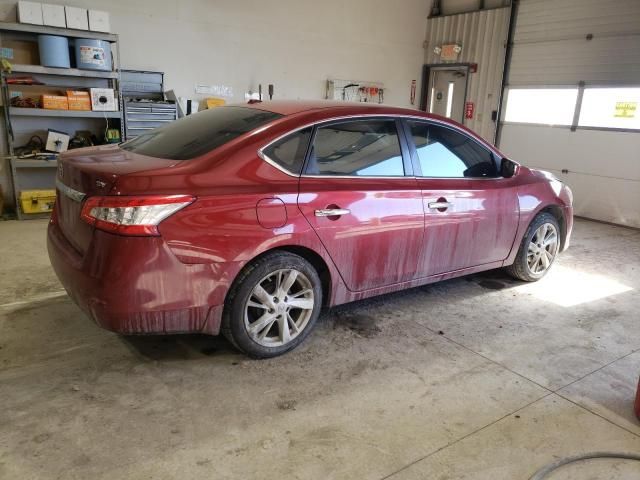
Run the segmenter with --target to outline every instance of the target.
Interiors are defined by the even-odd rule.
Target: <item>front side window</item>
[[[492,153],[470,137],[447,127],[419,122],[409,122],[409,123],[423,177],[458,178],[467,178],[498,177],[498,172]]]
[[[400,144],[395,120],[358,120],[318,127],[316,133],[313,147],[310,153],[306,173],[314,175],[355,176],[404,176],[404,168]]]
[[[264,149],[263,152],[268,158],[289,172],[296,174],[300,174],[303,166],[305,157],[312,131],[310,127],[294,133],[273,143]]]
[[[209,152],[238,137],[283,116],[277,113],[246,107],[218,107],[213,109],[190,115],[167,125],[150,131],[122,144],[121,148],[138,154],[160,158],[178,160],[188,160]]]

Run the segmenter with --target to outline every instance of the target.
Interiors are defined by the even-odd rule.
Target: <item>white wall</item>
[[[257,89],[261,82],[264,94],[269,83],[275,84],[275,99],[324,99],[326,81],[329,77],[383,82],[385,87],[385,104],[409,106],[411,80],[416,79],[419,86],[424,54],[422,49],[430,0],[404,0],[397,2],[386,0],[131,0],[47,0],[48,3],[63,4],[110,11],[112,31],[120,35],[122,68],[164,71],[166,87],[175,90],[181,96],[196,98],[194,87],[196,83],[231,86],[234,93],[233,102],[244,101],[244,92]],[[0,20],[15,21],[15,1],[0,0]],[[6,166],[0,165],[0,180],[7,197]]]
[[[120,35],[123,68],[166,71],[166,84],[182,95],[192,95],[195,83],[231,86],[235,94],[233,100],[241,101],[248,88],[257,91],[258,83],[275,85],[276,99],[323,99],[325,81],[330,76],[348,79],[379,81],[385,83],[385,103],[408,106],[411,80],[420,78],[423,55],[422,49],[429,6],[429,0],[405,0],[398,2],[383,0],[272,0],[266,1],[246,0],[94,0],[46,0],[52,3],[73,5],[110,11],[112,31]],[[15,19],[15,1],[0,0],[0,18],[11,21]]]

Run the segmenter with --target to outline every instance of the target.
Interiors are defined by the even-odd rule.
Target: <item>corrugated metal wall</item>
[[[640,84],[640,0],[521,0],[515,27],[512,59],[508,81],[509,85],[572,85],[582,81],[592,85],[603,84]],[[587,34],[594,35],[590,41],[586,39]]]
[[[510,4],[510,0],[440,0],[440,7],[441,15],[448,15],[471,12],[483,9],[489,9],[507,6]]]
[[[444,44],[455,43],[462,45],[462,50],[458,63],[477,63],[478,69],[476,73],[470,74],[467,96],[467,101],[475,102],[475,114],[473,119],[465,121],[465,125],[489,141],[493,142],[495,123],[491,118],[491,113],[498,108],[498,103],[507,37],[510,8],[506,7],[448,16],[430,18],[427,22],[427,34],[425,54],[425,64],[441,63],[439,56],[434,54],[434,47]]]

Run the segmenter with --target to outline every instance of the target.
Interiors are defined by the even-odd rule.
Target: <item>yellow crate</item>
[[[25,190],[20,192],[20,202],[22,207],[22,211],[26,214],[45,213],[52,211],[56,196],[56,191],[53,189],[48,189],[44,190]]]

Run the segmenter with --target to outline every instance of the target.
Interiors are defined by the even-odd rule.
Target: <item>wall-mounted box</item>
[[[41,5],[42,11],[43,25],[66,28],[65,8],[61,5],[43,4]]]
[[[67,28],[83,30],[89,30],[87,10],[83,8],[65,6],[65,12],[66,22]]]
[[[110,33],[110,20],[109,13],[104,11],[94,10],[88,10],[89,29],[92,31],[103,32]]]
[[[26,23],[30,24],[43,25],[43,20],[42,7],[40,3],[27,1],[19,1],[17,7],[17,15],[19,23]]]

